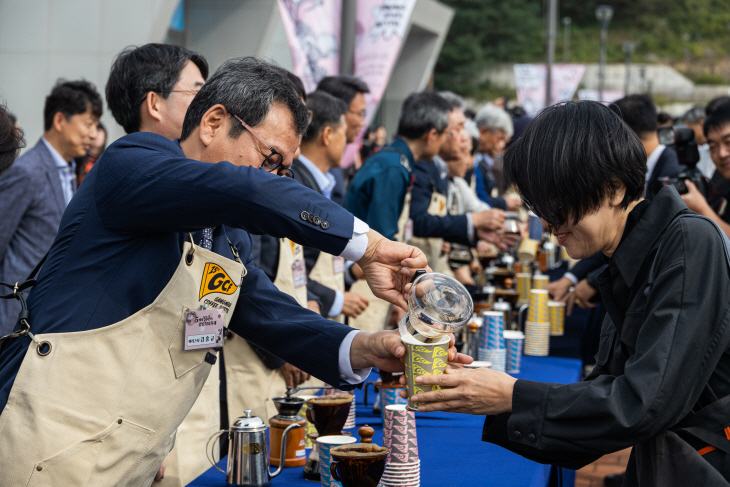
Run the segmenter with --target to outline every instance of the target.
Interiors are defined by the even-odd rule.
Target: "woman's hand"
[[[428,402],[428,404],[419,406],[418,412],[444,411],[478,415],[494,415],[512,410],[512,395],[516,379],[507,374],[489,369],[477,369],[455,368],[446,370],[446,374],[421,376],[416,378],[416,384],[423,385],[439,385],[442,389],[414,395],[411,399],[415,402]],[[408,392],[402,391],[402,396],[406,397]]]

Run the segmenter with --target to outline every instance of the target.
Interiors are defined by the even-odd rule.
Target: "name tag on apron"
[[[335,256],[337,257],[333,257],[333,267],[334,267],[333,271],[335,274],[342,273],[344,272],[345,268],[345,260],[343,257]]]
[[[408,219],[405,225],[404,234],[404,241],[407,242],[413,238],[413,221],[412,219]]]
[[[292,264],[292,268],[294,284],[294,288],[298,288],[306,285],[307,281],[305,261],[303,260],[297,260]]]
[[[189,351],[202,349],[222,347],[223,343],[224,319],[224,311],[221,309],[207,309],[205,310],[189,310],[185,312],[184,350]]]

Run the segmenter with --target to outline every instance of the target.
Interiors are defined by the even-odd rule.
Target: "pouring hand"
[[[427,260],[423,252],[416,248],[405,244],[391,241],[373,230],[369,230],[368,235],[368,246],[362,258],[357,262],[362,270],[369,286],[376,296],[400,307],[406,309],[407,304],[403,295],[406,291],[406,286],[417,269],[425,269],[429,270]]]

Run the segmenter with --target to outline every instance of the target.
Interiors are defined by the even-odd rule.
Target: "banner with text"
[[[293,65],[293,72],[300,77],[307,93],[313,91],[320,80],[327,76],[339,74],[339,62],[342,4],[342,0],[278,0],[281,15],[292,55]]]
[[[514,68],[516,93],[519,103],[529,115],[534,115],[545,107],[545,95],[547,71],[545,64],[516,64]],[[577,64],[555,64],[552,68],[551,104],[572,99],[585,72],[585,66]]]
[[[369,125],[373,118],[386,88],[402,43],[416,0],[358,0],[356,14],[356,30],[354,56],[354,75],[363,80],[369,87],[370,93],[366,95],[366,107],[365,128]],[[343,157],[343,166],[351,166],[365,130],[363,130],[356,141],[348,146]]]

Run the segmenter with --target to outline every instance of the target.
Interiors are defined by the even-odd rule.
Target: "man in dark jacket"
[[[642,199],[646,168],[641,142],[609,109],[595,102],[571,102],[545,109],[505,155],[505,176],[517,185],[524,199],[574,259],[587,257],[600,250],[609,258],[608,267],[597,280],[607,313],[603,326],[596,367],[585,381],[566,385],[518,380],[506,374],[486,369],[470,372],[463,369],[440,376],[421,378],[416,383],[441,385],[443,390],[413,396],[413,401],[439,401],[419,408],[421,412],[443,410],[487,415],[481,438],[535,461],[577,469],[608,453],[633,446],[624,486],[728,485],[730,474],[727,461],[730,450],[730,314],[730,244],[716,224],[689,211],[673,187],[663,188],[650,202]],[[578,182],[574,176],[579,169],[584,176]],[[549,154],[536,159],[530,154]]]

